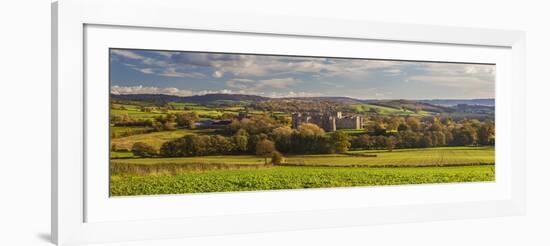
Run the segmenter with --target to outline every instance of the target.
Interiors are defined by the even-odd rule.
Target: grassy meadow
[[[391,152],[378,150],[362,151],[351,151],[345,154],[292,155],[288,155],[280,165],[295,166],[346,166],[351,167],[355,166],[362,167],[407,167],[430,166],[474,165],[479,165],[494,164],[494,147],[441,147],[439,148],[417,149],[399,149]],[[117,164],[123,163],[128,164],[150,165],[155,164],[174,164],[181,165],[202,163],[200,164],[218,163],[252,165],[264,164],[264,158],[253,155],[222,155],[218,156],[179,157],[173,158],[130,158],[114,159],[110,162]]]
[[[187,135],[194,134],[207,134],[213,132],[213,129],[196,130],[182,129],[178,129],[173,131],[168,131],[152,132],[143,134],[131,135],[130,136],[111,139],[111,146],[115,146],[116,149],[120,149],[128,151],[132,149],[133,144],[140,142],[144,142],[152,146],[158,150],[162,144],[170,140],[176,139]]]

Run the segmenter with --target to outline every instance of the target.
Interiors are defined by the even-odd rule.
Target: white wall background
[[[378,226],[355,228],[255,234],[162,241],[170,245],[408,245],[550,245],[548,234],[550,227],[550,162],[548,156],[547,108],[550,34],[548,8],[545,1],[460,0],[446,1],[437,0],[361,1],[321,1],[275,0],[267,1],[249,0],[202,1],[189,1],[193,8],[226,9],[263,13],[415,23],[466,26],[525,30],[527,34],[528,128],[528,192],[527,216]],[[2,157],[0,162],[0,245],[49,245],[50,213],[50,0],[12,0],[4,1],[0,9],[0,153]],[[159,245],[160,242],[136,242],[110,245]]]

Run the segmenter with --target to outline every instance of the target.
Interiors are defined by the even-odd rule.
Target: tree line
[[[189,135],[173,140],[164,143],[158,151],[139,144],[133,154],[141,156],[180,157],[237,154],[254,154],[265,157],[284,154],[314,154],[343,153],[351,149],[384,149],[391,151],[396,148],[421,148],[447,146],[494,145],[494,122],[490,120],[482,121],[474,119],[465,119],[456,122],[451,119],[435,117],[400,117],[374,116],[369,118],[369,124],[364,132],[349,134],[344,130],[327,133],[317,125],[308,123],[302,124],[295,129],[289,127],[287,122],[268,115],[255,115],[240,120],[235,119],[227,126],[223,134],[207,135]],[[185,117],[178,119],[173,120],[179,125],[189,127],[195,117]]]
[[[110,117],[110,121],[113,126],[134,127],[150,127],[153,131],[157,131],[174,130],[178,128],[187,128],[191,129],[195,128],[195,123],[199,120],[199,116],[194,112],[180,112],[176,113],[169,113],[161,115],[151,118],[136,118],[126,115],[128,114],[113,115]]]

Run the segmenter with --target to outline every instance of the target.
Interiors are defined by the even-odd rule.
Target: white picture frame
[[[60,245],[212,235],[368,225],[377,224],[517,215],[523,214],[525,209],[525,130],[524,113],[525,105],[524,60],[524,32],[516,31],[352,21],[285,16],[264,16],[242,13],[221,13],[195,10],[181,14],[187,8],[184,2],[172,0],[157,2],[145,0],[61,0],[52,4],[52,149],[52,238]],[[350,45],[366,43],[380,45],[388,42],[398,48],[416,47],[421,53],[384,54],[383,47],[378,55],[388,58],[437,60],[446,55],[455,62],[489,61],[497,65],[497,163],[502,163],[503,168],[497,171],[497,181],[493,184],[453,184],[391,187],[322,189],[268,192],[226,193],[210,195],[146,197],[118,200],[107,197],[104,189],[95,189],[103,181],[106,186],[105,170],[89,165],[90,151],[101,147],[91,140],[89,129],[96,129],[89,114],[95,112],[96,101],[101,106],[101,88],[89,83],[103,77],[100,70],[92,70],[103,65],[88,52],[109,47],[117,40],[117,44],[130,48],[170,47],[177,50],[180,46],[149,38],[140,38],[151,32],[166,37],[188,33],[206,33],[228,38],[256,37],[268,39],[275,37],[281,42],[277,51],[248,46],[256,51],[295,54],[300,42],[330,42]],[[128,36],[135,35],[137,42],[124,41],[122,37],[108,39],[109,33],[116,37],[118,31]],[[255,210],[245,204],[254,201],[266,209]],[[247,49],[230,44],[217,49]],[[228,204],[223,210],[210,205],[221,202]],[[300,201],[302,205],[283,204],[279,201]],[[322,205],[307,204],[307,200],[326,202]],[[184,207],[196,212],[186,214],[180,211]],[[312,49],[301,51],[308,55],[317,52]],[[270,208],[278,200],[279,209]],[[366,193],[371,200],[359,198]],[[439,55],[432,50],[442,47]],[[433,194],[452,194],[448,196],[438,196]]]

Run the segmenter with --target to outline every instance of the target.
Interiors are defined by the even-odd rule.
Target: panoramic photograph
[[[326,188],[495,181],[495,64],[486,64],[323,57],[130,49],[110,48],[109,53],[110,113],[109,122],[110,179],[109,192],[111,196],[124,196]]]

